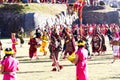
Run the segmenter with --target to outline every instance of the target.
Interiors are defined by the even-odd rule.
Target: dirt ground
[[[16,57],[19,61],[19,71],[17,72],[17,76],[18,80],[75,80],[75,70],[76,72],[75,68],[76,68],[74,64],[73,64],[67,60],[64,60],[60,59],[60,64],[61,64],[65,67],[59,72],[53,72],[51,71],[52,67],[51,65],[52,63],[51,59],[49,59],[49,53],[45,56],[43,56],[43,53],[40,53],[38,48],[38,50],[39,60],[34,59],[31,61],[29,60],[28,53],[29,48],[28,41],[30,39],[26,38],[25,40],[25,44],[21,48],[20,45],[17,45],[17,57]],[[120,64],[120,60],[116,60],[116,62],[112,64],[111,65],[112,59],[112,49],[110,45],[107,43],[109,43],[107,37],[106,40],[107,52],[104,54],[100,56],[91,56],[93,57],[89,60],[88,61],[88,70],[89,80],[120,80],[120,70],[119,72]],[[3,44],[3,48],[10,47],[11,47],[11,40],[9,39],[3,39],[1,40]],[[2,74],[0,74],[0,80],[2,80]],[[3,58],[4,54],[2,51],[2,56]],[[91,47],[90,48],[91,50]]]

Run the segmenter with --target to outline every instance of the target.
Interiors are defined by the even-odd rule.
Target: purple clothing
[[[3,80],[16,80],[16,71],[18,70],[18,66],[19,62],[14,58],[10,56],[6,57],[4,60],[3,59],[1,63],[4,67],[4,71]],[[10,72],[10,73],[9,74],[9,72]]]
[[[76,53],[78,56],[78,63],[76,65],[76,75],[77,79],[75,80],[88,80],[87,69],[87,63],[86,65],[88,55],[88,51],[84,48],[79,48]]]

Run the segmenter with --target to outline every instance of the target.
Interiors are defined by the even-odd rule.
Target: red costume
[[[93,53],[98,52],[99,53],[101,49],[101,44],[102,40],[99,34],[96,34],[92,36],[92,52],[95,52]]]
[[[29,52],[29,56],[31,59],[35,56],[37,56],[37,42],[35,38],[30,38],[30,41],[27,43],[30,45]]]

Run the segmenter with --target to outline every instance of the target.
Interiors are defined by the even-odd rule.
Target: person
[[[102,39],[98,31],[98,29],[95,29],[93,33],[91,43],[92,47],[92,51],[94,54],[91,54],[95,56],[95,52],[96,53],[98,53],[98,55],[101,55],[102,45]]]
[[[113,53],[113,61],[110,63],[114,63],[115,61],[119,56],[119,50],[120,48],[119,43],[120,45],[119,40],[120,40],[119,35],[118,33],[114,33],[113,36],[113,40],[111,41]]]
[[[23,38],[24,32],[23,28],[21,28],[18,33],[18,37],[20,41],[20,46],[21,48],[24,43],[24,39]]]
[[[66,56],[69,55],[71,55],[74,51],[75,53],[75,41],[72,35],[71,33],[70,35],[71,29],[70,32],[68,27],[65,31],[64,33],[63,31],[64,41],[64,47],[63,45],[64,49],[63,47],[64,51],[63,49],[64,54],[63,59],[66,59]]]
[[[0,40],[0,61],[1,59],[1,51],[3,50],[2,46],[2,42]]]
[[[41,30],[38,24],[38,27],[35,31],[35,35],[37,36],[41,36]]]
[[[5,55],[2,61],[1,62],[1,66],[2,64],[1,68],[1,72],[3,75],[3,79],[1,80],[17,80],[16,71],[20,70],[18,69],[19,61],[13,57],[14,53],[12,49],[10,48],[6,48],[4,51]]]
[[[17,53],[16,46],[18,43],[16,36],[15,38],[16,34],[15,33],[11,33],[12,46],[12,50],[14,51],[14,58],[16,55],[16,51]]]
[[[109,40],[109,44],[111,42],[112,38],[112,33],[109,27],[108,28],[108,29],[106,33]]]
[[[29,50],[29,56],[31,61],[33,57],[36,57],[36,59],[39,59],[37,55],[37,48],[41,45],[36,41],[39,41],[40,36],[37,36],[35,37],[31,35],[30,38],[29,43],[28,41],[28,45],[30,45]]]
[[[59,58],[60,60],[59,53],[60,55],[60,51],[62,51],[62,48],[61,39],[57,31],[56,32],[56,28],[55,28],[52,33],[50,37],[50,39],[49,48],[48,46],[50,53],[50,59],[52,59],[52,64],[53,68],[52,71],[60,71],[63,67],[64,66],[60,65]]]
[[[43,52],[45,56],[46,55],[47,55],[48,50],[47,49],[48,42],[49,36],[48,37],[47,32],[46,29],[43,33],[42,37],[41,35],[42,44],[41,42],[40,52]]]
[[[77,46],[78,44],[78,50],[75,52],[76,56],[73,62],[76,66],[76,80],[88,80],[87,68],[87,64],[88,52],[86,48],[85,50],[85,44],[87,43],[82,40],[79,40]]]

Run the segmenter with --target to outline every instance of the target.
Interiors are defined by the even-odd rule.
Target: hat
[[[85,41],[79,40],[77,43],[78,46],[83,46],[87,43]]]
[[[4,51],[5,54],[14,54],[13,50],[10,48],[6,48]]]

